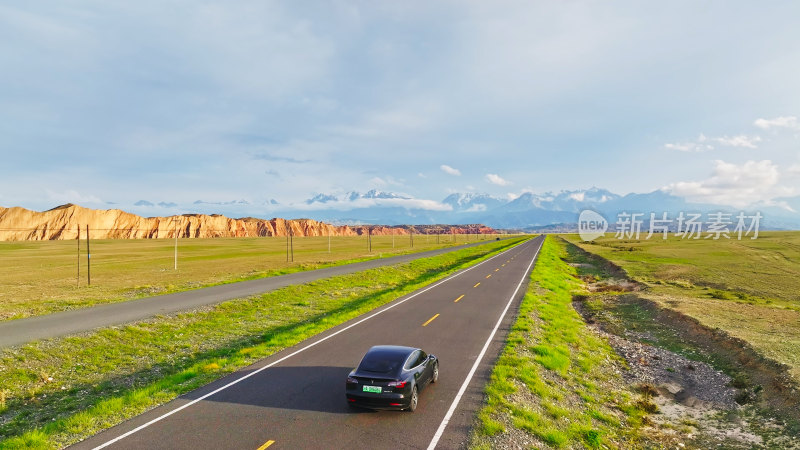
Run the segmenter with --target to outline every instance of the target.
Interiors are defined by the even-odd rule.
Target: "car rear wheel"
[[[438,362],[434,364],[433,373],[431,381],[432,383],[436,383],[438,381],[439,375],[439,367]]]
[[[416,386],[413,386],[409,406],[407,409],[408,411],[413,412],[416,410],[418,402],[418,390]]]

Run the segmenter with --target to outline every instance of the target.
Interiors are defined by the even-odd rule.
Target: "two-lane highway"
[[[541,236],[514,247],[487,260],[292,347],[78,444],[75,448],[239,448],[243,449],[312,448],[455,448],[463,447],[493,361],[497,357],[543,240]],[[420,347],[440,358],[440,380],[422,391],[417,412],[376,412],[350,408],[344,398],[345,378],[370,346],[379,344],[393,344]]]

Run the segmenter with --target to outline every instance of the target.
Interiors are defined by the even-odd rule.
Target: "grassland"
[[[479,412],[478,425],[472,433],[470,448],[539,448],[543,447],[592,448],[634,448],[642,445],[639,430],[654,405],[625,386],[620,375],[623,364],[611,347],[588,328],[572,306],[573,294],[583,291],[583,283],[577,276],[576,269],[562,260],[567,257],[564,242],[548,236],[541,250],[526,294],[521,304],[518,318],[508,337],[506,346],[496,364],[486,389],[487,405]]]
[[[0,242],[0,320],[14,319],[103,303],[119,301],[225,283],[263,277],[355,261],[449,246],[490,238],[486,236],[442,235],[438,244],[435,236],[415,235],[413,249],[408,236],[373,236],[371,253],[365,236],[331,237],[329,253],[327,237],[297,237],[293,238],[294,262],[286,262],[286,240],[282,238],[240,238],[184,239],[178,241],[178,269],[174,269],[174,240],[91,240],[91,286],[87,286],[85,240],[78,260],[77,241],[46,241]],[[81,277],[77,277],[79,263]]]
[[[583,243],[575,236],[564,236],[585,250],[600,256],[622,268],[629,276],[646,286],[646,290],[639,295],[657,304],[695,319],[709,329],[719,329],[733,337],[743,340],[764,356],[785,365],[788,373],[796,382],[800,382],[800,232],[762,232],[757,239],[683,240],[677,238],[641,240],[618,240],[609,235],[589,243]]]
[[[522,240],[517,238],[464,249],[398,266],[378,268],[359,273],[322,280],[306,285],[289,287],[246,299],[229,301],[192,313],[163,317],[66,338],[58,338],[0,351],[0,448],[58,448],[77,441],[298,342],[484,259]]]

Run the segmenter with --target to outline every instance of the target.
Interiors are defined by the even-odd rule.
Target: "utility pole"
[[[285,221],[286,227],[286,261],[289,262],[289,234],[288,221]]]
[[[329,227],[328,232],[328,252],[330,255],[331,251],[331,230]]]
[[[290,225],[289,232],[289,238],[291,257],[291,261],[292,263],[294,259],[293,256],[293,231]]]
[[[174,270],[177,270],[177,266],[178,244],[178,229],[177,227],[179,218],[174,216],[173,221],[175,225],[174,228],[175,237],[174,254]]]
[[[396,229],[392,228],[392,247],[394,250],[395,246],[395,230]]]
[[[89,227],[87,223],[86,227],[86,231],[87,239],[86,237],[87,267],[87,285],[91,285],[90,270],[90,246]]]
[[[371,238],[371,227],[367,227],[368,235],[368,245],[369,253],[373,252],[372,251]]]
[[[80,270],[80,226],[78,223],[77,228],[77,269],[76,282],[76,286],[79,286]]]
[[[414,227],[412,226],[409,227],[410,233],[410,247],[413,248],[414,246],[414,242],[413,238],[414,234]]]

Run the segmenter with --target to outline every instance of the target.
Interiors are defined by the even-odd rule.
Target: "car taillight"
[[[407,381],[402,381],[398,380],[396,381],[392,381],[388,383],[388,386],[400,388],[404,388],[407,383]]]
[[[358,384],[358,380],[352,377],[350,377],[348,376],[346,383],[349,384]]]

